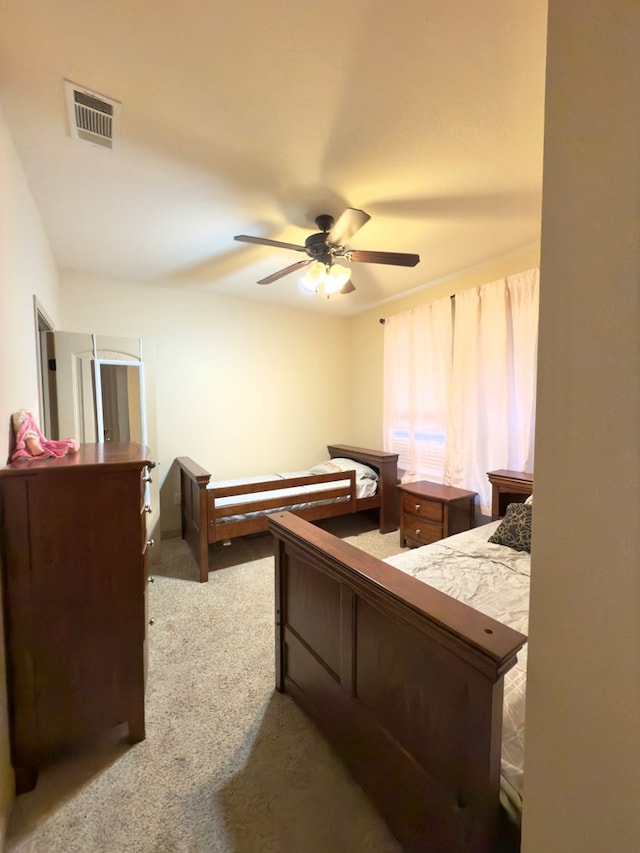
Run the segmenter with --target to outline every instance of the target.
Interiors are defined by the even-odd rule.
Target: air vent
[[[71,136],[77,139],[109,148],[113,147],[114,137],[119,116],[120,103],[90,90],[78,86],[69,81],[65,81],[65,89]]]

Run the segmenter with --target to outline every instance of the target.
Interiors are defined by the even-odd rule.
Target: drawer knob
[[[148,578],[148,582],[150,583],[154,583],[155,581],[155,577],[153,576],[149,576]]]
[[[149,513],[153,512],[152,511],[152,507],[148,504],[144,506],[144,512]]]
[[[149,539],[146,543],[149,548],[153,547],[155,543],[154,540],[155,539]]]
[[[419,528],[418,527],[415,531],[415,534],[418,535],[421,533],[421,529]]]
[[[415,511],[419,511],[421,507],[421,505],[416,503],[414,507]]]
[[[152,626],[154,624],[154,620],[152,619],[150,619],[148,624]]]

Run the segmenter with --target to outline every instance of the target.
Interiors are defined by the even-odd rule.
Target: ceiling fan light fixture
[[[340,291],[351,278],[351,273],[350,269],[334,262],[326,271],[324,286],[324,293],[331,294]]]
[[[301,279],[302,288],[311,293],[316,293],[319,287],[324,281],[326,273],[325,265],[319,261],[313,261],[306,267]]]
[[[328,296],[342,291],[351,278],[351,269],[337,263],[325,264],[320,261],[315,261],[308,265],[302,278],[302,285],[307,292],[317,293]]]

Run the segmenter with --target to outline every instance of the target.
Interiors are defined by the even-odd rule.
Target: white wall
[[[177,532],[180,518],[172,496],[179,490],[174,458],[188,455],[218,478],[304,468],[327,457],[326,443],[349,442],[349,331],[348,320],[184,290],[168,290],[68,273],[62,276],[62,313],[64,330],[143,338],[151,410],[155,409],[156,442],[150,427],[150,447],[160,463],[158,473],[162,486],[162,527],[165,534]]]
[[[636,853],[640,845],[640,226],[640,4],[623,0],[584,0],[580,4],[550,0],[544,176],[534,518],[523,840],[523,853]]]
[[[58,315],[58,284],[57,273],[43,228],[0,106],[0,417],[0,452],[3,464],[8,455],[11,413],[24,407],[40,417],[39,404],[34,305],[33,296],[37,296],[53,319]],[[7,820],[14,793],[14,777],[10,762],[4,657],[0,656],[0,848],[4,848]],[[0,623],[0,637],[5,635]]]

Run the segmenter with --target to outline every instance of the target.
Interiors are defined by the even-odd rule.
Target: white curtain
[[[535,269],[457,294],[454,301],[445,298],[388,318],[385,322],[383,444],[385,450],[398,453],[404,481],[426,479],[477,491],[482,513],[490,514],[491,498],[487,472],[498,469],[533,472],[538,315],[539,270]]]
[[[489,514],[491,503],[490,485],[486,476],[488,471],[502,468],[533,472],[538,314],[539,271],[531,270],[477,288],[456,294],[455,305],[452,364],[444,482],[479,492],[481,511]]]
[[[451,347],[452,341],[451,300],[447,297],[386,319],[384,337],[384,378],[383,445],[385,450],[399,453],[399,467],[404,470],[403,480],[428,479],[442,482],[444,474],[444,454],[449,405],[449,385],[451,370]]]

